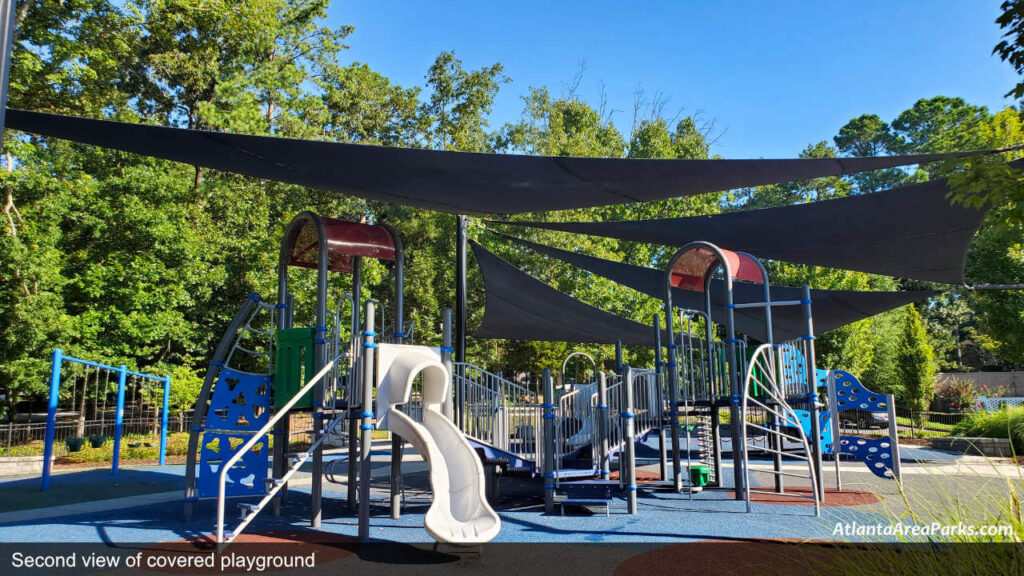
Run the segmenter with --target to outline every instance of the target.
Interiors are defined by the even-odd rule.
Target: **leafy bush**
[[[977,388],[978,396],[982,396],[990,398],[1003,397],[1007,395],[1008,390],[1006,386],[994,386],[982,385]]]
[[[155,460],[159,458],[159,437],[126,435],[122,438],[120,460],[124,463],[135,460]],[[111,439],[99,448],[93,448],[87,444],[82,450],[68,454],[59,460],[65,463],[96,463],[113,461],[113,443]],[[187,453],[188,439],[188,433],[175,433],[168,435],[166,455],[171,456],[182,456]],[[140,444],[135,447],[130,446],[133,444]],[[146,443],[153,444],[146,447]]]
[[[1004,406],[1000,411],[982,411],[968,415],[965,419],[954,427],[953,436],[1004,438],[1010,438],[1016,453],[1024,453],[1024,406],[1018,406],[1010,407]]]
[[[977,401],[979,394],[972,380],[964,378],[954,378],[947,387],[940,390],[936,397],[950,410],[956,412],[967,412],[972,411]]]

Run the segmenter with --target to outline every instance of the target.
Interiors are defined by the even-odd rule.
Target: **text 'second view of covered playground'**
[[[963,304],[972,293],[1015,294],[1023,287],[1001,269],[976,266],[964,281],[978,232],[1001,206],[995,187],[1019,186],[1023,143],[961,139],[947,148],[877,147],[854,154],[764,160],[674,156],[595,157],[533,150],[458,150],[457,146],[334,139],[324,133],[255,135],[190,119],[187,126],[138,121],[132,99],[83,112],[62,105],[30,107],[21,98],[0,116],[12,146],[45,145],[52,156],[116,152],[130,162],[188,167],[193,205],[213,204],[217,175],[242,175],[254,196],[299,189],[303,200],[264,214],[242,202],[228,211],[267,221],[249,232],[266,248],[248,251],[245,264],[206,271],[210,293],[250,295],[220,299],[234,314],[203,312],[186,291],[166,306],[190,310],[178,330],[207,330],[186,372],[172,371],[174,335],[154,346],[152,364],[129,363],[131,341],[95,357],[73,337],[62,336],[17,371],[37,370],[36,400],[8,392],[25,416],[7,412],[6,476],[0,477],[0,532],[6,573],[105,573],[129,568],[159,573],[343,570],[416,574],[436,571],[744,574],[941,573],[967,562],[972,575],[1022,566],[1021,472],[1013,454],[1018,398],[1007,390],[943,409],[964,419],[1003,414],[1005,446],[925,414],[910,385],[922,363],[902,333],[865,334],[871,319],[909,309],[909,327],[938,302]],[[870,183],[862,192],[759,205],[754,191],[786,191],[810,182]],[[30,33],[42,12],[20,13],[30,2],[3,1],[7,58],[2,78],[25,57],[15,23]],[[872,337],[899,360],[886,374],[850,349]],[[147,252],[163,250],[159,239],[108,266],[148,266]],[[30,269],[14,260],[2,270],[31,297]],[[141,334],[164,316],[141,320],[116,307],[105,310]],[[361,213],[332,211],[327,197],[360,198]],[[660,203],[645,216],[616,217],[614,207]],[[831,271],[859,272],[868,282],[822,283]],[[7,215],[14,233],[26,222],[9,194]],[[101,289],[84,277],[68,280],[88,299]],[[89,564],[99,545],[121,564]],[[169,238],[196,232],[154,221]],[[10,160],[12,174],[40,160]],[[41,454],[18,457],[21,446],[38,446]],[[11,91],[24,91],[25,78],[11,76]],[[77,159],[50,170],[82,171]],[[722,197],[704,205],[664,203]],[[529,138],[510,129],[494,137]],[[22,550],[16,543],[60,546]]]

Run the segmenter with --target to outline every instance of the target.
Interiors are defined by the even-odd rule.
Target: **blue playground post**
[[[117,475],[119,466],[119,457],[122,435],[122,430],[124,409],[125,389],[126,385],[127,369],[126,365],[122,364],[119,368],[116,412],[115,421],[115,430],[113,452],[112,475]]]
[[[166,457],[167,435],[167,431],[169,416],[169,398],[170,376],[165,374],[164,378],[162,415],[159,460],[159,466],[165,465]]]
[[[51,462],[53,455],[53,446],[55,434],[55,425],[59,396],[60,377],[63,354],[61,348],[56,348],[53,353],[51,371],[46,433],[45,434],[43,469],[42,478],[42,491],[48,490],[50,482]]]

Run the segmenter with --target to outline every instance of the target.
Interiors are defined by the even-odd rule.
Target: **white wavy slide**
[[[391,344],[378,344],[378,372],[377,405],[379,414],[376,427],[392,431],[411,443],[428,464],[433,500],[424,520],[424,528],[436,541],[457,544],[479,544],[492,540],[500,532],[501,520],[486,500],[483,468],[474,450],[460,430],[442,412],[444,403],[449,394],[450,378],[437,350],[422,346]],[[396,407],[409,403],[414,382],[421,376],[422,402],[422,422],[416,422]]]

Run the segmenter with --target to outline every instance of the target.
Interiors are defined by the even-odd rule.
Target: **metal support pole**
[[[363,359],[362,402],[361,444],[358,506],[359,510],[358,527],[358,534],[360,541],[369,541],[371,462],[373,419],[374,354],[376,346],[374,342],[374,302],[369,300],[366,304],[366,328],[363,333],[365,339],[362,352]]]
[[[455,314],[455,337],[454,354],[456,363],[464,363],[466,359],[467,305],[466,301],[467,265],[467,220],[465,215],[458,215],[456,223],[457,232],[456,239],[456,280],[455,293],[456,297]],[[460,429],[464,429],[464,399],[460,388],[455,399],[455,414],[457,423]]]
[[[672,458],[672,485],[674,491],[681,492],[683,488],[682,477],[682,468],[680,452],[679,396],[680,375],[678,369],[678,356],[676,350],[673,320],[673,309],[670,296],[671,286],[666,294],[665,304],[666,332],[668,340],[667,346],[668,350],[667,363],[669,378],[669,418]]]
[[[394,309],[395,318],[394,339],[395,344],[402,344],[406,337],[404,323],[404,251],[400,237],[394,229],[388,226],[387,228],[391,234],[395,247],[396,256],[394,268],[395,279],[394,296],[395,300]],[[397,434],[392,431],[391,438],[390,506],[392,519],[399,519],[401,514],[402,468],[402,462],[404,454],[404,440]]]
[[[652,316],[655,338],[654,352],[655,356],[655,384],[657,392],[658,412],[657,418],[658,428],[659,473],[662,481],[667,480],[667,461],[665,423],[665,413],[663,367],[661,336],[661,326],[659,314],[655,313]],[[669,410],[670,414],[675,411],[674,407]]]
[[[404,445],[403,438],[391,431],[391,459],[390,480],[389,484],[390,488],[390,507],[392,519],[399,519],[401,515],[402,464]]]
[[[623,359],[623,346],[621,340],[617,340],[615,344],[615,367],[616,373],[620,378],[620,382],[623,375],[623,370],[624,366]]]
[[[115,417],[115,426],[113,452],[112,471],[112,475],[117,475],[119,467],[119,459],[122,434],[127,369],[126,365],[123,364],[118,367],[118,378],[117,399]]]
[[[544,434],[543,469],[545,508],[546,514],[553,514],[554,510],[555,483],[554,464],[555,438],[554,386],[550,368],[545,368],[543,372],[544,399],[543,408]]]
[[[44,447],[44,455],[41,490],[45,491],[49,489],[53,452],[53,445],[55,441],[55,432],[56,416],[59,400],[59,392],[63,354],[61,348],[55,348],[52,357],[49,397]]]
[[[358,502],[357,481],[359,454],[359,417],[361,397],[357,398],[357,394],[361,393],[360,383],[363,373],[358,369],[362,367],[362,349],[356,349],[357,357],[353,361],[353,370],[349,377],[351,384],[350,389],[351,393],[348,400],[348,442],[347,502],[350,511],[356,511]],[[361,323],[360,314],[362,310],[361,296],[362,280],[362,262],[361,257],[355,255],[352,259],[353,307],[351,333],[354,340],[361,343],[362,339],[360,329]]]
[[[625,403],[624,410],[620,415],[623,421],[625,459],[620,461],[620,477],[624,478],[627,497],[627,509],[629,514],[637,514],[636,460],[634,400],[633,385],[633,375],[631,367],[627,365],[624,369],[624,374],[622,383],[623,389],[623,396]]]
[[[770,415],[770,427],[773,432],[767,435],[769,449],[773,450],[772,455],[773,463],[775,491],[782,494],[785,488],[782,470],[782,456],[784,449],[784,441],[781,436],[782,428],[782,422],[779,418],[777,413],[773,410]],[[777,384],[785,398],[786,383],[785,372],[782,356],[783,352],[781,347],[773,347],[772,353],[775,360]]]
[[[813,467],[816,477],[816,488],[819,496],[819,500],[824,501],[824,485],[822,475],[821,433],[820,429],[819,406],[816,377],[816,366],[813,322],[811,304],[811,295],[809,285],[804,285],[802,305],[806,329],[804,339],[805,362],[807,386],[807,401],[811,427],[811,437],[810,442],[813,460]]]
[[[324,433],[325,403],[328,378],[322,378],[313,388],[313,434],[311,440],[319,443],[313,453],[310,504],[310,524],[312,528],[319,528],[321,524],[322,507],[323,459],[323,442],[319,442]],[[322,238],[319,243],[318,255],[315,338],[314,343],[314,369],[318,371],[327,366],[330,361],[328,350],[327,331],[328,303],[328,271],[329,257],[326,240]],[[325,237],[326,233],[318,219],[318,235]]]
[[[603,480],[607,480],[610,475],[609,443],[608,416],[608,400],[606,374],[601,370],[598,374],[598,395],[597,418],[598,448],[598,460],[600,475]]]
[[[840,464],[841,447],[840,436],[840,421],[838,413],[838,407],[837,396],[835,392],[835,380],[834,371],[829,370],[827,380],[827,395],[832,441],[832,448],[836,477],[836,490],[841,492],[842,486]]]
[[[163,391],[163,408],[161,416],[161,434],[160,441],[159,464],[161,466],[165,465],[166,461],[167,433],[169,418],[170,385],[171,379],[169,375],[165,375],[163,379],[164,384]]]
[[[886,394],[886,400],[892,451],[892,464],[891,468],[894,476],[898,482],[902,482],[900,454],[895,398],[893,394]],[[838,444],[834,449],[838,452]]]
[[[441,359],[442,363],[445,367],[451,379],[451,385],[449,393],[446,397],[442,406],[442,413],[448,418],[454,420],[454,406],[453,397],[456,393],[457,384],[456,377],[453,371],[452,358],[452,308],[444,308],[442,316],[442,336]]]
[[[455,325],[456,331],[455,358],[456,362],[465,362],[466,356],[467,306],[466,302],[467,266],[467,219],[465,215],[457,215],[456,261],[456,312]]]

